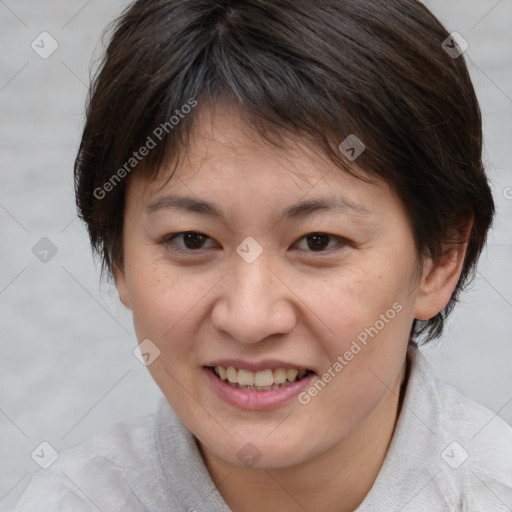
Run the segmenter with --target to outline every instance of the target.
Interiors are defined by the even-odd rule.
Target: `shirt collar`
[[[165,398],[161,398],[156,417],[155,428],[156,443],[162,467],[173,495],[177,496],[183,509],[193,511],[207,510],[213,512],[231,512],[222,498],[207,469],[198,448],[195,438],[172,409]]]

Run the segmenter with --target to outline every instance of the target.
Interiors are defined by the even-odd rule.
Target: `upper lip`
[[[303,370],[311,370],[311,368],[298,364],[290,362],[286,362],[278,360],[265,360],[257,362],[238,359],[224,359],[220,360],[216,360],[208,363],[204,366],[210,367],[221,366],[226,368],[231,367],[248,370],[255,372],[261,371],[269,369],[273,370],[279,368]]]

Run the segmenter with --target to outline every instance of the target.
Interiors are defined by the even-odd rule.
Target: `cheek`
[[[321,286],[317,284],[309,286],[308,294],[318,313],[329,329],[328,334],[321,337],[324,350],[328,357],[328,363],[322,371],[337,375],[328,386],[328,392],[323,394],[324,404],[342,416],[350,410],[360,410],[362,417],[384,394],[387,386],[391,385],[401,367],[409,339],[409,332],[412,324],[414,295],[411,291],[410,281],[414,268],[414,259],[405,257],[392,259],[382,253],[382,260],[374,259],[366,265],[339,274],[337,278],[327,281]]]
[[[147,258],[147,261],[141,261],[132,267],[129,277],[129,290],[131,301],[134,324],[138,340],[149,338],[161,348],[162,352],[178,353],[193,350],[194,329],[199,329],[199,322],[195,321],[206,301],[209,293],[219,280],[220,271],[204,270],[174,267],[162,258]],[[187,339],[187,343],[183,343],[183,339]]]
[[[133,290],[135,297],[132,301],[133,320],[138,339],[149,338],[155,341],[160,347],[165,339],[165,349],[174,338],[173,334],[180,322],[193,307],[194,302],[198,301],[197,293],[192,290],[190,286],[175,281],[167,280],[161,276],[152,280],[150,275],[145,280],[142,275],[138,278]]]
[[[184,415],[192,408],[194,401],[189,399],[188,393],[195,393],[194,383],[197,378],[193,362],[197,357],[197,347],[193,344],[199,325],[194,316],[199,313],[201,300],[212,286],[209,279],[188,279],[180,269],[172,268],[166,263],[155,261],[135,267],[130,277],[130,289],[134,327],[139,342],[148,338],[159,348],[160,354],[148,368],[151,375],[173,407]]]
[[[176,318],[187,303],[187,290],[186,283],[182,283],[178,277],[178,273],[160,261],[148,250],[141,246],[127,244],[125,250],[125,265],[127,286],[136,333],[139,340],[147,338],[151,339],[158,343],[167,331],[172,328]]]
[[[345,345],[376,324],[379,331],[390,330],[396,326],[405,315],[401,313],[409,309],[408,304],[412,298],[409,285],[410,276],[406,261],[391,265],[374,260],[357,268],[347,268],[321,282],[312,279],[302,283],[302,289],[307,291],[307,302],[329,330],[327,338],[335,351],[343,350]],[[397,309],[401,310],[397,315]]]

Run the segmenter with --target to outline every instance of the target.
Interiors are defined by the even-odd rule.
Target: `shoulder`
[[[439,482],[439,487],[453,506],[457,505],[459,510],[483,511],[488,510],[509,510],[512,505],[512,428],[496,413],[460,393],[454,386],[436,379],[423,354],[416,352],[416,370],[422,382],[418,389],[422,388],[429,403],[422,403],[424,410],[430,407],[432,412],[430,418],[429,426],[432,430],[429,440],[433,453],[434,466],[438,472],[436,478]]]
[[[37,472],[14,510],[15,512],[60,511],[87,512],[101,510],[115,511],[128,510],[135,512],[147,510],[143,503],[148,491],[148,483],[153,492],[159,486],[164,487],[159,469],[160,464],[154,438],[154,416],[150,415],[139,419],[119,423],[79,446],[60,453],[57,460],[48,468]]]
[[[446,464],[445,473],[453,477],[454,472],[458,473],[461,488],[467,502],[467,510],[486,510],[485,505],[492,503],[512,506],[512,428],[498,414],[466,397],[453,387],[443,382],[437,382],[438,395],[441,405],[439,427],[443,440],[449,441],[440,454]]]
[[[384,463],[370,492],[357,512],[381,512],[385,510],[401,510],[405,512],[422,512],[426,510],[446,510],[462,512],[512,511],[512,429],[495,413],[461,394],[455,387],[437,380],[431,367],[417,347],[410,346],[407,355],[409,369],[402,407]]]

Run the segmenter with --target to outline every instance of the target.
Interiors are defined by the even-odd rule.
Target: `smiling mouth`
[[[299,370],[290,368],[281,368],[271,369],[255,372],[248,370],[229,367],[216,366],[207,368],[217,376],[217,377],[232,387],[250,391],[270,391],[283,388],[301,380],[314,372],[310,370],[303,369]]]

